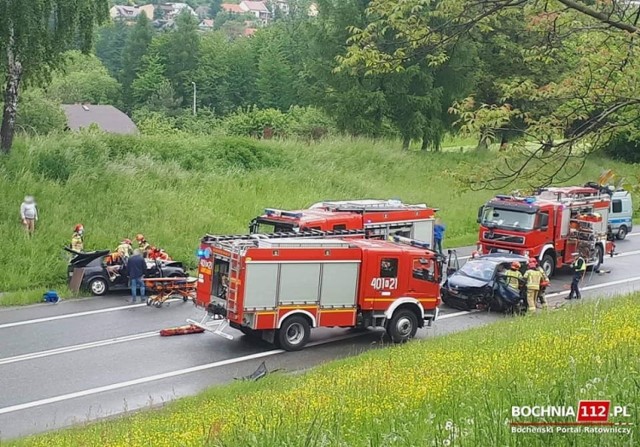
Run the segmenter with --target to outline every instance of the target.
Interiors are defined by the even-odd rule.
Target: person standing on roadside
[[[444,233],[446,229],[442,222],[440,218],[435,219],[434,234],[434,249],[441,255],[443,255],[442,242],[444,237]]]
[[[565,299],[570,300],[574,298],[577,299],[581,299],[581,294],[579,288],[579,284],[584,276],[587,267],[586,262],[582,256],[578,255],[578,256],[572,265],[573,272],[573,276],[570,293]]]
[[[145,290],[144,277],[146,270],[146,262],[140,250],[136,249],[128,260],[127,267],[130,281],[131,297],[132,295],[131,302],[135,304],[137,297],[137,289],[140,289],[141,302],[145,302]]]
[[[28,195],[29,196],[25,196],[24,200],[21,205],[20,210],[20,215],[22,223],[25,229],[30,236],[34,234],[35,228],[35,223],[38,219],[38,213],[36,204],[33,197]]]
[[[83,252],[84,248],[83,241],[84,229],[82,224],[77,224],[74,229],[74,232],[71,239],[71,249],[77,252]]]

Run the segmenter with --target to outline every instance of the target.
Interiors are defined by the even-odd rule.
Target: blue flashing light
[[[528,197],[524,199],[525,202],[529,204],[535,203],[536,199],[535,197]]]
[[[268,216],[275,216],[279,215],[279,212],[277,210],[268,208],[266,209],[265,210],[265,214]]]
[[[298,219],[303,217],[303,213],[299,212],[296,212],[282,211],[281,214],[283,217],[287,217],[296,218]]]
[[[198,249],[196,252],[196,254],[198,258],[210,258],[212,254],[212,253],[211,249],[207,248],[208,249]]]
[[[415,240],[411,242],[411,245],[415,247],[429,249],[430,245],[430,244],[425,242],[417,241],[416,242]]]

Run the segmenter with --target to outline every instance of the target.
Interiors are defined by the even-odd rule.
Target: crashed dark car
[[[111,280],[107,268],[106,257],[110,254],[110,250],[106,250],[87,252],[77,252],[65,247],[65,250],[72,254],[68,267],[68,280],[71,282],[76,269],[82,269],[83,273],[80,288],[90,291],[93,295],[100,296],[105,294],[110,291],[124,290],[128,289],[129,278],[127,273],[126,264],[122,265],[118,276]],[[145,277],[149,278],[164,277],[188,277],[181,262],[172,261],[147,260],[147,272]]]
[[[507,287],[500,272],[505,272],[510,269],[511,263],[518,261],[521,265],[521,274],[526,271],[528,258],[520,255],[510,254],[488,254],[468,261],[458,270],[448,277],[441,289],[442,301],[447,305],[456,309],[467,310],[476,309],[478,305],[499,311],[505,311],[507,307],[515,305],[523,298],[522,291],[516,291]]]

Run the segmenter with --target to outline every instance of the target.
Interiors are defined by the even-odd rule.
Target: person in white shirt
[[[36,204],[32,196],[26,196],[23,201],[20,208],[20,214],[22,222],[29,235],[33,235],[35,228],[35,223],[38,219],[38,213]]]

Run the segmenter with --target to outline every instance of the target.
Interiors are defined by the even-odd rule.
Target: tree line
[[[496,141],[543,165],[555,165],[562,171],[568,159],[619,140],[638,140],[638,88],[637,27],[640,11],[631,1],[613,0],[606,2],[566,0],[465,0],[397,2],[393,0],[317,0],[318,16],[309,17],[307,0],[290,0],[290,11],[250,37],[242,37],[235,27],[223,27],[226,16],[212,32],[199,32],[197,20],[187,13],[178,17],[172,29],[157,31],[143,13],[132,26],[118,21],[101,27],[95,35],[95,53],[99,61],[67,70],[66,81],[54,81],[45,90],[49,100],[66,99],[81,86],[91,91],[90,100],[114,103],[139,120],[151,117],[178,117],[190,113],[195,89],[199,114],[202,118],[233,116],[242,110],[286,112],[298,107],[316,110],[308,116],[329,118],[340,133],[376,137],[391,135],[400,137],[406,149],[413,140],[423,149],[438,150],[446,133],[461,133],[477,136],[479,150]],[[76,48],[92,40],[78,24],[65,49]],[[523,172],[518,164],[497,177],[507,181]],[[276,125],[277,113],[262,113],[260,125]],[[10,35],[1,39],[10,43]]]

